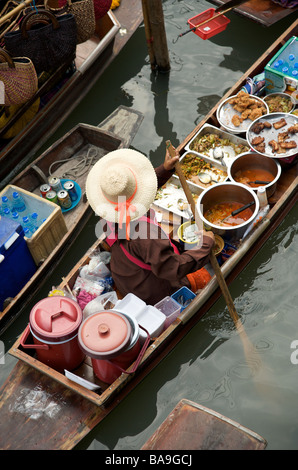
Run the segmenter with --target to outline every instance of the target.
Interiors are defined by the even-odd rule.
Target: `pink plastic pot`
[[[140,350],[139,331],[139,327],[135,319],[119,312],[112,310],[103,310],[90,316],[85,319],[79,329],[78,338],[79,343],[82,350],[86,355],[90,357],[95,375],[102,381],[109,384],[113,382],[124,372],[129,373],[125,370],[137,359],[135,366],[130,372],[134,372],[136,369],[150,340],[150,335]]]
[[[85,356],[78,343],[78,331],[82,321],[82,311],[76,301],[66,297],[54,296],[43,299],[36,304],[30,312],[29,323],[21,340],[21,344],[23,348],[35,349],[37,357],[39,361],[46,364],[56,370],[62,372],[66,369],[71,371],[77,367],[83,361]],[[28,344],[27,341],[30,331],[33,337],[33,344]]]

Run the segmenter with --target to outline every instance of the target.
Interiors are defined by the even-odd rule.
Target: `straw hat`
[[[86,193],[89,203],[96,214],[108,221],[117,223],[121,226],[123,221],[127,226],[130,220],[137,219],[146,213],[149,209],[156,196],[157,188],[157,177],[154,169],[148,158],[142,154],[132,149],[119,149],[109,153],[100,159],[93,167],[88,174],[86,184]]]

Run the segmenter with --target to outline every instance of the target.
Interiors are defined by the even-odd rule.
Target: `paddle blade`
[[[249,0],[231,0],[227,2],[220,6],[215,9],[215,13],[219,13],[219,12],[234,8],[242,4],[247,2]]]

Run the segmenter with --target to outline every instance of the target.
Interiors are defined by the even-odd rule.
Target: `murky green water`
[[[79,444],[78,449],[138,450],[171,411],[181,398],[187,398],[213,409],[262,435],[268,442],[268,449],[298,449],[298,406],[297,389],[298,365],[291,363],[291,342],[298,340],[297,279],[298,226],[296,206],[248,266],[229,288],[249,339],[257,351],[256,355],[248,358],[223,300],[219,300],[166,359],[86,438]],[[226,31],[206,42],[191,33],[173,43],[179,33],[187,29],[187,19],[212,6],[208,1],[185,0],[165,0],[163,4],[172,71],[168,74],[152,74],[149,63],[144,31],[142,26],[109,69],[104,74],[93,89],[67,120],[64,126],[49,140],[49,144],[78,122],[97,124],[121,104],[132,107],[144,113],[144,120],[133,142],[133,147],[149,156],[154,165],[161,163],[164,157],[165,140],[169,139],[177,146],[220,98],[294,19],[286,19],[269,28],[265,28],[232,13],[227,16],[232,20]],[[95,239],[93,217],[81,236],[75,249],[62,261],[46,287],[42,289],[36,301],[43,297],[70,269]],[[28,322],[28,317],[18,319],[1,338],[7,351]],[[4,364],[0,364],[0,384],[2,384],[15,363],[15,359],[6,354]]]

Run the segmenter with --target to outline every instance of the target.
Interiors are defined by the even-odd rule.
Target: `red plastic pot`
[[[37,357],[39,361],[46,364],[56,370],[63,373],[64,369],[71,371],[80,365],[85,356],[78,343],[78,331],[83,319],[82,311],[76,301],[66,297],[54,296],[43,299],[36,304],[30,312],[29,323],[24,333],[21,343],[23,348],[35,349]],[[33,344],[26,344],[30,331],[33,337]]]
[[[140,351],[139,331],[139,327],[135,319],[131,318],[124,314],[113,310],[103,310],[90,316],[85,319],[79,329],[78,336],[78,340],[81,348],[86,355],[90,357],[95,375],[102,381],[109,384],[113,382],[138,358],[135,369],[136,368],[145,350],[150,339],[150,335],[146,343]]]

